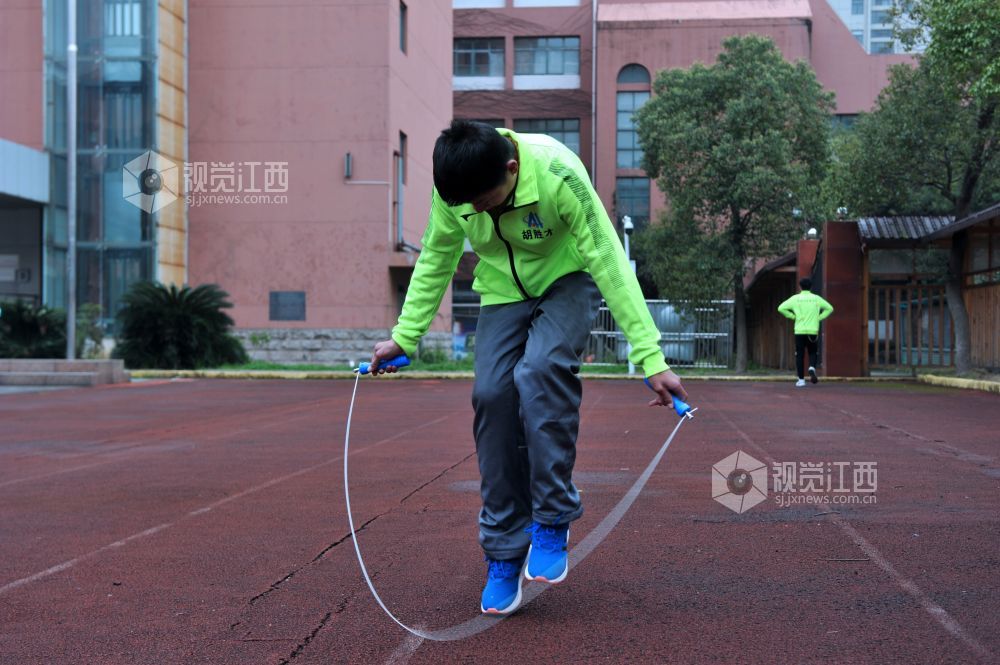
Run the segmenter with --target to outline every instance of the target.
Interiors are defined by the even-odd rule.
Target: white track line
[[[967,632],[945,609],[936,603],[911,580],[898,571],[871,542],[864,538],[848,521],[832,513],[825,516],[833,522],[879,567],[885,572],[905,591],[916,600],[921,607],[940,625],[949,633],[960,640],[981,658],[990,662],[995,658],[991,651]],[[773,457],[735,424],[723,410],[719,408],[718,413],[740,436],[743,440],[763,457],[773,467],[776,463]],[[824,512],[832,510],[828,503],[823,503]]]
[[[188,518],[206,513],[220,506],[315,470],[341,461],[342,455],[337,456],[316,464],[268,481],[195,510],[189,512],[173,522],[164,523],[131,535],[87,553],[61,563],[39,572],[0,586],[0,595],[49,576],[63,571],[112,549],[118,548],[130,542],[161,532]],[[433,424],[443,421],[452,415],[446,415],[393,435],[368,446],[351,452],[351,454],[359,454]]]

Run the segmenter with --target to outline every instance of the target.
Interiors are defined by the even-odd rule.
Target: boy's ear
[[[506,167],[508,171],[513,175],[517,175],[519,168],[519,164],[516,160],[512,159],[507,162]]]

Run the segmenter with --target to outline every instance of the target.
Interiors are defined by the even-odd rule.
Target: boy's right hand
[[[392,359],[405,354],[404,350],[393,340],[389,339],[378,343],[375,345],[371,362],[371,368],[370,373],[374,376],[388,372],[393,373],[397,371],[396,367],[391,365],[383,367],[381,363],[386,360]]]

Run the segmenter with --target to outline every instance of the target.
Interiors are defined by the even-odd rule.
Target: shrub
[[[114,356],[123,359],[129,368],[190,369],[248,362],[248,355],[238,340],[229,333],[234,321],[223,310],[231,308],[227,293],[214,284],[180,288],[149,282],[142,282],[134,285],[122,299],[123,306],[118,314],[119,334]]]
[[[20,301],[11,301],[0,304],[0,357],[11,358],[60,358],[65,356],[66,348],[66,326],[65,315],[62,311],[43,307],[36,307]]]

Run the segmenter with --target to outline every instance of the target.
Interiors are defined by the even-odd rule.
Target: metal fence
[[[660,346],[669,364],[674,367],[729,367],[732,350],[732,322],[733,300],[714,300],[709,306],[698,308],[688,316],[684,316],[673,304],[663,300],[646,300],[655,325],[660,332]],[[603,302],[594,324],[584,355],[587,364],[627,364],[628,343]],[[455,303],[452,308],[453,322],[453,351],[457,357],[474,351],[476,322],[480,305],[472,303]]]
[[[660,332],[660,346],[669,364],[674,367],[729,367],[732,349],[732,322],[733,300],[718,300],[705,307],[699,307],[688,315],[683,315],[677,307],[665,300],[646,300],[654,322]],[[585,362],[593,364],[627,364],[628,344],[606,305],[603,303],[594,325],[584,356]]]

